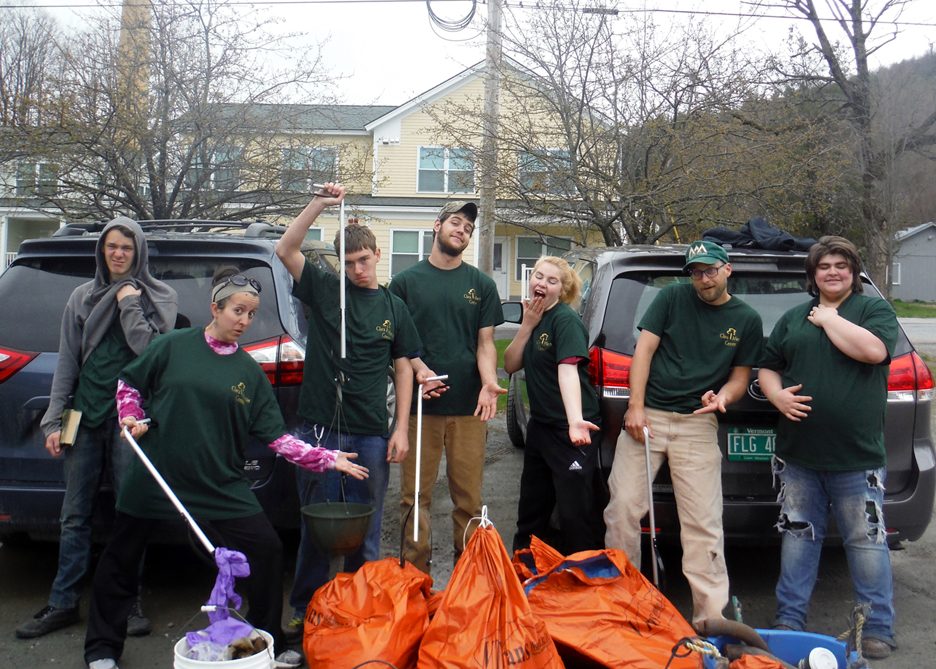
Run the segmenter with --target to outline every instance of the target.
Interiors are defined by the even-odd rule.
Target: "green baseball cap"
[[[690,244],[686,252],[686,262],[683,269],[687,269],[690,264],[698,263],[711,265],[721,262],[728,263],[729,259],[727,253],[722,246],[716,243],[707,241],[697,241]]]
[[[439,212],[438,218],[441,219],[444,215],[457,213],[458,212],[464,212],[473,224],[476,219],[478,211],[477,207],[473,202],[463,201],[452,201],[444,205]]]

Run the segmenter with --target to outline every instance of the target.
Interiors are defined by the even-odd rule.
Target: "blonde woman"
[[[576,304],[581,292],[582,281],[565,260],[547,255],[539,259],[530,278],[530,298],[526,301],[520,330],[505,352],[505,370],[510,374],[525,368],[531,419],[528,427],[518,510],[518,520],[513,550],[529,547],[531,534],[555,544],[564,554],[603,548],[602,502],[595,497],[600,488],[598,460],[600,412],[596,393],[589,383],[587,366],[589,361],[587,331],[571,304]],[[559,525],[558,537],[553,538],[549,522],[555,507],[558,511]]]

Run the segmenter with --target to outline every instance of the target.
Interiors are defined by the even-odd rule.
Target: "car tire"
[[[517,402],[522,402],[522,396],[520,388],[519,379],[516,375],[511,375],[508,386],[508,394],[506,410],[506,420],[508,437],[513,445],[518,448],[525,448],[525,440],[524,431],[520,423],[521,417],[521,413],[517,406]]]

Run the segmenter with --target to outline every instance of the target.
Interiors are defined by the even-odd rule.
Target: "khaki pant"
[[[401,480],[401,524],[404,534],[403,557],[425,573],[430,573],[430,516],[433,488],[436,481],[443,452],[446,457],[446,470],[451,498],[455,507],[452,514],[455,561],[459,558],[471,533],[465,539],[465,530],[471,518],[481,516],[481,495],[487,431],[487,425],[475,416],[424,415],[422,422],[421,467],[419,510],[419,542],[413,543],[413,507],[415,498],[416,464],[416,416],[410,416],[409,433],[410,452],[402,463]],[[471,527],[472,531],[478,526],[475,522]]]
[[[714,414],[687,415],[647,408],[646,412],[655,438],[650,441],[652,473],[655,477],[665,458],[669,462],[681,531],[680,537],[683,551],[682,570],[690,585],[693,599],[693,622],[709,618],[720,618],[729,598],[729,582],[724,556],[724,537],[722,519],[721,453],[717,441],[717,420]],[[641,556],[640,539],[640,522],[649,509],[644,446],[622,431],[618,440],[609,483],[611,500],[603,515],[607,528],[605,540],[606,547],[624,550],[632,563],[639,568]]]

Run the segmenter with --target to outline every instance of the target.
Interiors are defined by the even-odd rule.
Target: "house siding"
[[[900,266],[899,284],[892,287],[892,296],[903,301],[916,301],[936,302],[936,244],[936,225],[930,225],[900,241],[899,250],[895,253],[894,262]]]

